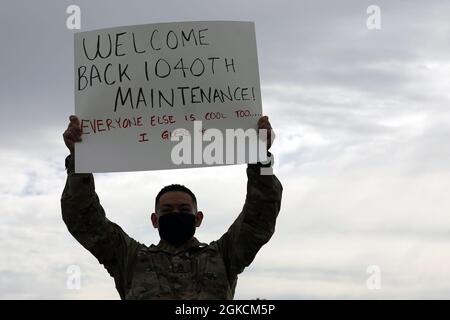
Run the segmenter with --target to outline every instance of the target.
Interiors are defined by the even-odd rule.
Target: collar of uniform
[[[154,248],[158,250],[164,251],[171,254],[177,254],[188,250],[195,247],[195,248],[200,247],[206,246],[206,244],[202,243],[201,243],[194,237],[188,241],[184,243],[180,246],[176,247],[172,245],[166,241],[162,239],[160,241]]]

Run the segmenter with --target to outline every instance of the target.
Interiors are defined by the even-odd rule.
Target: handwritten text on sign
[[[223,132],[227,129],[254,129],[261,114],[261,101],[254,24],[250,22],[183,22],[130,26],[75,33],[75,107],[82,126],[83,142],[76,145],[76,172],[101,172],[146,170],[201,166],[206,164],[175,164],[171,158],[171,151],[177,143],[170,140],[175,129],[183,128],[192,136],[196,129],[200,135],[212,127]],[[248,159],[240,159],[234,163],[248,162]],[[201,120],[201,127],[193,126]]]

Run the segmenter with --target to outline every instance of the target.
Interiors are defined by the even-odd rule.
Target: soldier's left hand
[[[262,116],[258,121],[257,126],[258,124],[258,130],[261,129],[266,129],[267,131],[267,150],[269,150],[275,138],[275,134],[269,121],[268,116]]]

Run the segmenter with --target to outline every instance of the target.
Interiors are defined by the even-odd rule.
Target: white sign
[[[202,22],[163,23],[120,27],[75,33],[75,112],[81,121],[83,142],[76,144],[75,172],[102,172],[147,170],[181,168],[254,162],[249,157],[248,145],[242,158],[225,150],[227,129],[256,129],[256,124],[262,112],[254,22],[207,21]],[[184,137],[191,138],[192,152],[180,151],[180,144]],[[213,141],[218,149],[221,142],[223,150],[217,149],[204,158],[202,151],[211,152],[211,146],[206,150]],[[217,138],[213,133],[222,133],[224,138]],[[205,134],[212,128],[218,129]],[[191,153],[192,162],[188,159]]]

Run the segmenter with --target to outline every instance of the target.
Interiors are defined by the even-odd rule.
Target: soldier
[[[282,186],[275,175],[260,175],[261,163],[247,165],[248,182],[246,199],[241,213],[221,238],[208,244],[201,243],[194,237],[195,229],[201,225],[203,213],[197,210],[196,196],[187,188],[181,185],[170,185],[163,188],[158,194],[155,200],[155,211],[151,216],[152,225],[158,229],[161,239],[157,245],[146,246],[131,238],[116,224],[107,219],[95,190],[93,174],[74,174],[74,144],[81,141],[80,120],[75,116],[71,116],[69,125],[63,136],[66,145],[70,151],[70,155],[66,158],[67,180],[61,199],[62,217],[69,231],[77,241],[94,255],[114,279],[116,287],[121,299],[233,299],[238,276],[253,260],[258,251],[271,237],[274,232],[276,218],[280,210],[282,191]],[[259,118],[258,129],[268,129],[268,150],[271,145],[271,127],[267,116]]]

